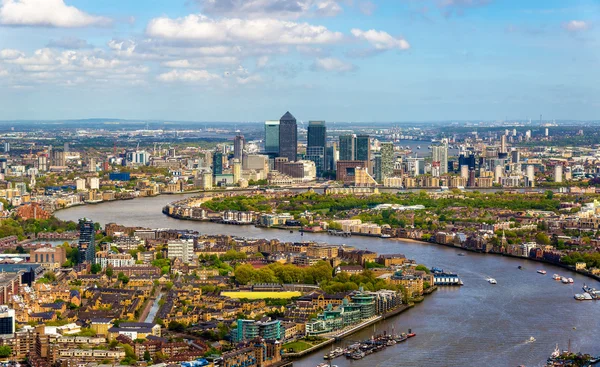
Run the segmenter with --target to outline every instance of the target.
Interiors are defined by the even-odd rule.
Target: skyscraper
[[[381,148],[380,152],[381,156],[381,178],[378,180],[382,180],[388,177],[392,177],[393,173],[394,163],[394,147],[392,142],[385,142],[381,144]]]
[[[326,126],[325,121],[309,121],[309,124],[307,134],[307,147],[315,147],[317,146],[325,148],[326,144]]]
[[[215,151],[215,152],[212,157],[213,158],[212,167],[213,175],[221,175],[223,172],[223,153],[220,151]]]
[[[264,142],[265,148],[265,153],[279,154],[279,136],[280,122],[277,120],[274,121],[265,121],[265,138]]]
[[[344,161],[349,161],[354,160],[355,154],[355,136],[351,134],[349,135],[339,135],[339,160]]]
[[[355,152],[355,160],[368,162],[366,164],[370,164],[370,135],[359,135],[356,137]]]
[[[239,134],[235,136],[234,141],[234,159],[238,159],[241,163],[242,162],[243,150],[244,150],[245,140],[243,135]]]
[[[439,162],[439,168],[440,175],[447,174],[448,172],[448,148],[445,142],[444,144],[433,146],[432,147],[433,162]]]
[[[324,170],[326,170],[327,155],[326,144],[326,126],[324,121],[309,121],[309,124],[307,134],[307,146],[306,159],[313,161],[316,167],[318,177],[322,176]]]
[[[81,262],[87,261],[88,262],[93,263],[95,258],[95,230],[94,223],[91,219],[83,218],[79,220],[79,227],[80,233],[78,245],[79,255]]]
[[[297,123],[295,117],[288,111],[282,116],[280,120],[279,131],[279,157],[284,157],[288,158],[288,161],[292,162],[297,160]]]

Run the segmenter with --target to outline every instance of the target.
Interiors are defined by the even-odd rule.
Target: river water
[[[466,285],[459,288],[441,288],[415,307],[397,316],[350,336],[342,345],[370,337],[374,330],[378,332],[385,330],[399,332],[412,328],[418,335],[404,343],[389,347],[360,361],[349,361],[342,357],[332,363],[340,367],[413,366],[541,366],[557,344],[565,350],[570,339],[572,351],[600,355],[600,301],[579,302],[573,299],[574,293],[580,293],[583,282],[600,289],[599,282],[561,268],[526,260],[490,255],[468,253],[464,256],[457,256],[460,250],[438,245],[355,236],[347,238],[329,236],[325,234],[306,234],[302,236],[297,232],[256,228],[252,226],[239,226],[175,220],[162,214],[161,209],[165,204],[185,197],[181,196],[164,196],[76,207],[56,213],[57,217],[66,220],[76,220],[85,216],[103,224],[114,222],[125,225],[164,228],[193,229],[205,234],[225,234],[259,238],[275,238],[285,241],[310,240],[335,244],[345,244],[382,253],[401,253],[430,267],[439,267],[459,274]],[[322,361],[326,350],[321,350],[295,362],[295,366],[315,366]],[[575,285],[564,285],[550,278],[555,273],[574,278]],[[490,285],[485,281],[490,276],[498,281],[498,285]],[[536,274],[537,269],[547,269],[547,275]],[[532,336],[537,340],[533,344],[526,341]]]

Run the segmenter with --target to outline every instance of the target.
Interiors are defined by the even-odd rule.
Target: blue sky
[[[23,119],[67,119],[101,117],[203,121],[258,121],[276,118],[289,109],[300,120],[323,119],[330,121],[404,121],[537,119],[541,113],[547,119],[599,119],[600,103],[599,40],[600,0],[184,0],[0,0],[0,120]]]

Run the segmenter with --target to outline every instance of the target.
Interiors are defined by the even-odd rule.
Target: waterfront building
[[[297,160],[297,125],[296,118],[288,111],[282,116],[280,120],[279,131],[279,157],[284,157],[288,159],[288,161],[292,162]]]
[[[92,263],[95,259],[95,229],[94,222],[86,218],[79,219],[80,234],[78,243],[78,247],[80,259],[81,262],[88,262]]]
[[[268,340],[256,339],[247,343],[246,345],[229,352],[223,354],[221,365],[223,367],[268,367],[272,366],[283,367],[291,367],[293,363],[282,361],[282,351],[281,353],[282,344],[276,340]],[[189,367],[184,365],[183,367]]]
[[[264,318],[260,321],[239,319],[237,321],[237,328],[232,330],[232,337],[235,342],[241,342],[251,340],[259,337],[268,340],[282,340],[285,334],[285,330],[280,320],[272,320],[269,318]]]

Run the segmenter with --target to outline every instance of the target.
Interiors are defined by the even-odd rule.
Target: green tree
[[[6,345],[2,345],[1,347],[0,345],[0,358],[6,358],[12,355],[12,351],[11,347]]]
[[[147,350],[146,350],[143,355],[143,359],[147,362],[151,361],[151,356],[149,351]]]

